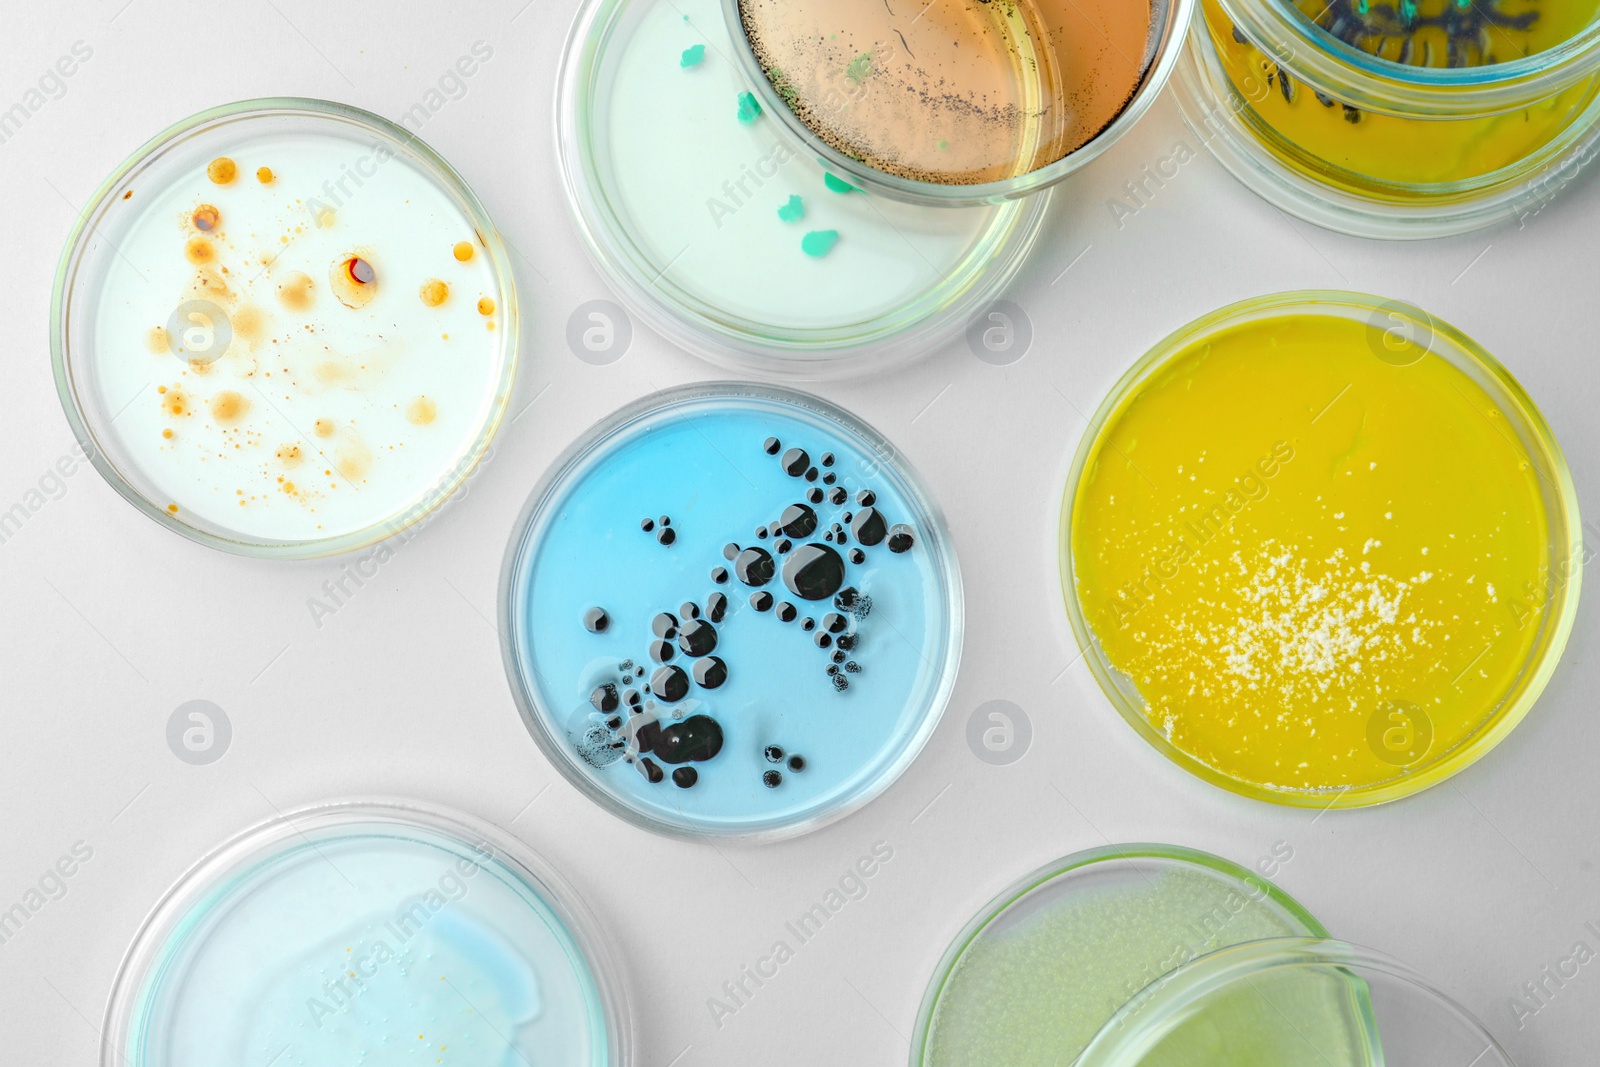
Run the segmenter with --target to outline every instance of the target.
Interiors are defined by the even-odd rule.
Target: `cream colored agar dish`
[[[154,510],[224,546],[330,545],[333,551],[386,537],[432,509],[475,464],[507,401],[515,341],[510,282],[460,195],[411,154],[419,146],[390,142],[345,120],[253,121],[208,128],[152,154],[109,191],[94,233],[115,245],[115,252],[74,268],[72,332],[67,374],[92,427],[117,472]]]

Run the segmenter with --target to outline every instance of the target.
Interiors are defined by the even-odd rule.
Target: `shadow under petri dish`
[[[1156,6],[1148,0],[1013,0],[864,4],[850,0],[740,0],[741,21],[751,48],[777,93],[814,134],[840,153],[897,177],[940,184],[967,185],[999,181],[1048,166],[1083,146],[1113,122],[1132,100],[1152,62]]]

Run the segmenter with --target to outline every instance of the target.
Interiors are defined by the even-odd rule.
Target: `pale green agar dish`
[[[1036,872],[997,899],[968,928],[948,952],[923,1005],[911,1058],[916,1067],[1005,1064],[1014,1067],[1070,1064],[1127,1001],[1177,967],[1220,948],[1270,938],[1326,936],[1326,931],[1298,904],[1264,879],[1215,856],[1167,846],[1129,845],[1082,852]],[[1219,1046],[1234,1067],[1310,1067],[1375,1067],[1379,1060],[1359,982],[1298,980],[1273,984],[1266,997],[1219,997],[1183,1028],[1183,1040],[1168,1041],[1144,1066],[1210,1063]],[[1116,1026],[1137,1025],[1136,1018],[1119,1017]],[[1301,1050],[1314,1059],[1295,1058]]]

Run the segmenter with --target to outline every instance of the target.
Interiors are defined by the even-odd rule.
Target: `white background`
[[[884,797],[830,829],[770,848],[712,847],[657,838],[602,813],[552,771],[522,727],[504,681],[493,619],[501,552],[527,492],[554,456],[594,420],[652,389],[721,375],[640,326],[619,363],[590,367],[567,349],[566,318],[583,301],[612,297],[586,259],[559,188],[551,131],[554,71],[576,0],[404,3],[272,0],[4,3],[0,108],[11,106],[80,39],[94,54],[0,149],[4,250],[0,289],[0,511],[20,500],[73,444],[51,381],[47,340],[51,273],[74,216],[107,173],[152,133],[203,107],[268,94],[330,97],[398,119],[479,39],[495,54],[423,131],[478,191],[513,246],[526,322],[516,420],[467,492],[319,629],[306,605],[343,562],[288,564],[239,559],[189,544],[140,516],[85,466],[0,549],[0,909],[14,903],[79,839],[95,854],[0,953],[0,1058],[17,1065],[92,1062],[112,974],[138,922],[179,873],[222,838],[276,811],[338,796],[401,793],[455,806],[508,827],[568,874],[624,957],[642,1066],[903,1062],[922,989],[948,940],[992,894],[1039,863],[1111,839],[1180,842],[1251,864],[1282,840],[1295,854],[1277,878],[1338,936],[1385,950],[1427,973],[1479,1015],[1522,1065],[1593,1063],[1600,1036],[1600,961],[1589,964],[1519,1029],[1509,999],[1600,926],[1599,596],[1591,589],[1554,682],[1527,721],[1491,755],[1446,785],[1382,809],[1321,814],[1248,802],[1189,778],[1140,741],[1103,700],[1076,654],[1059,598],[1053,537],[1057,501],[1084,419],[1127,365],[1167,332],[1223,303],[1288,287],[1348,287],[1411,300],[1475,336],[1526,384],[1564,444],[1585,507],[1600,516],[1600,378],[1592,339],[1600,325],[1600,184],[1590,175],[1526,225],[1412,247],[1362,242],[1294,223],[1248,193],[1203,152],[1119,229],[1108,201],[1190,137],[1167,98],[1126,139],[1061,189],[1034,257],[1008,295],[1032,317],[1033,350],[1008,368],[980,363],[960,338],[902,374],[818,390],[881,428],[922,473],[948,514],[968,589],[968,645],[952,705],[926,752]],[[879,839],[895,858],[735,1016],[716,1027],[705,1004]],[[969,714],[990,699],[1014,700],[1033,721],[1032,751],[1009,768],[980,763],[964,739]],[[180,763],[164,739],[169,714],[195,697],[216,701],[234,724],[230,750],[210,767]]]

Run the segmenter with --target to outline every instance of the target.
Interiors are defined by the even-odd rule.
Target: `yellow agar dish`
[[[1375,300],[1372,313],[1327,310],[1286,293],[1282,313],[1243,317],[1185,337],[1113,402],[1079,463],[1080,478],[1070,494],[1070,589],[1104,660],[1155,734],[1221,784],[1271,799],[1351,793],[1351,804],[1389,798],[1382,788],[1479,743],[1515,702],[1524,708],[1544,681],[1529,681],[1536,646],[1549,644],[1548,613],[1572,614],[1553,594],[1551,575],[1565,572],[1554,558],[1576,516],[1558,514],[1554,537],[1542,478],[1570,486],[1558,451],[1533,463],[1517,431],[1530,412],[1506,412],[1474,377],[1440,354],[1445,330],[1420,337],[1392,327]]]
[[[1248,105],[1242,113],[1259,138],[1282,162],[1322,182],[1370,193],[1373,182],[1397,185],[1444,185],[1470,183],[1517,163],[1557,140],[1585,112],[1600,91],[1600,78],[1588,78],[1535,105],[1485,117],[1438,119],[1407,118],[1350,109],[1334,99],[1320,99],[1309,86],[1281,73],[1273,59],[1235,35],[1233,24],[1217,0],[1201,0],[1208,33],[1230,82]],[[1545,51],[1574,36],[1595,18],[1600,3],[1541,3],[1525,1],[1496,5],[1508,16],[1537,13],[1527,30],[1498,25],[1488,32],[1492,56],[1500,63]],[[1435,67],[1447,65],[1443,31],[1424,28],[1414,35],[1411,64],[1419,66],[1425,48]],[[1424,16],[1437,16],[1451,0],[1428,0],[1418,5]],[[1468,65],[1482,65],[1474,52]],[[1316,11],[1331,6],[1318,0]]]

